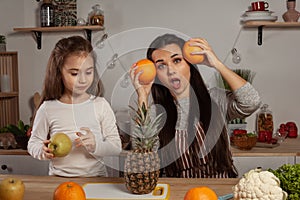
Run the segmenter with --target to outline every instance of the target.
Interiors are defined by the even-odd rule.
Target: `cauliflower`
[[[244,174],[243,178],[240,179],[238,184],[237,184],[233,187],[234,199],[237,200],[286,200],[287,198],[287,194],[280,186],[280,181],[272,172],[266,171],[262,171],[262,170],[258,168],[256,169],[250,170],[250,171]]]

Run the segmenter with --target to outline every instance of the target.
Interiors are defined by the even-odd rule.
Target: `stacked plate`
[[[272,13],[274,12],[270,11],[266,10],[267,11],[246,11],[242,16],[241,20],[244,21],[275,21],[279,18],[277,16],[273,16]]]

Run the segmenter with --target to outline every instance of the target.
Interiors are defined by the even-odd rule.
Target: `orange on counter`
[[[53,200],[86,200],[85,192],[84,191],[82,187],[82,186],[77,183],[69,181],[68,182],[64,182],[59,185],[55,190],[54,193]]]
[[[186,60],[192,64],[198,64],[202,62],[203,62],[204,58],[204,55],[193,55],[190,53],[194,52],[198,52],[203,50],[203,49],[197,46],[190,46],[190,41],[189,41],[185,42],[185,43],[183,47],[183,55]]]
[[[218,200],[218,197],[214,191],[210,188],[206,186],[200,186],[202,187],[197,187],[189,189],[187,192],[184,197],[184,200]]]
[[[151,60],[147,59],[141,59],[136,63],[138,67],[137,68],[135,71],[135,74],[142,70],[143,70],[143,72],[139,77],[139,81],[140,83],[145,85],[148,84],[153,81],[156,75],[156,69],[154,64]]]

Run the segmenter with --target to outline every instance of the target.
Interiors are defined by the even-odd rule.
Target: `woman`
[[[226,92],[220,89],[214,89],[209,92],[196,66],[189,63],[182,55],[182,49],[185,41],[173,34],[165,34],[155,39],[150,45],[147,52],[147,58],[151,60],[155,63],[157,73],[154,82],[146,85],[141,85],[138,80],[139,77],[142,72],[135,74],[136,66],[132,67],[130,73],[133,84],[137,92],[139,105],[145,104],[149,106],[153,103],[148,103],[149,96],[152,96],[153,102],[156,106],[156,113],[167,112],[166,121],[159,135],[160,141],[160,149],[162,164],[165,168],[166,177],[184,177],[188,178],[197,177],[215,177],[219,178],[232,177],[237,177],[237,172],[233,163],[227,131],[226,121],[236,118],[243,118],[252,114],[259,106],[261,102],[259,95],[252,85],[239,76],[227,67],[219,60],[206,40],[200,38],[190,39],[191,45],[201,47],[202,51],[192,53],[204,56],[204,60],[201,64],[211,67],[217,70],[220,74],[227,82],[231,88],[232,92]]]

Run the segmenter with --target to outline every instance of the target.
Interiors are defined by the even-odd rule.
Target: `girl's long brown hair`
[[[71,36],[71,37],[60,39],[56,44],[52,51],[47,64],[46,73],[44,80],[43,89],[39,105],[36,109],[35,112],[44,101],[51,100],[60,99],[64,92],[65,88],[62,78],[62,69],[66,58],[72,55],[84,56],[88,56],[89,54],[93,57],[94,61],[94,78],[93,82],[91,86],[88,90],[89,93],[98,96],[103,96],[103,86],[98,74],[96,66],[96,55],[93,51],[93,47],[89,41],[80,36]],[[32,124],[34,120],[33,117]]]

